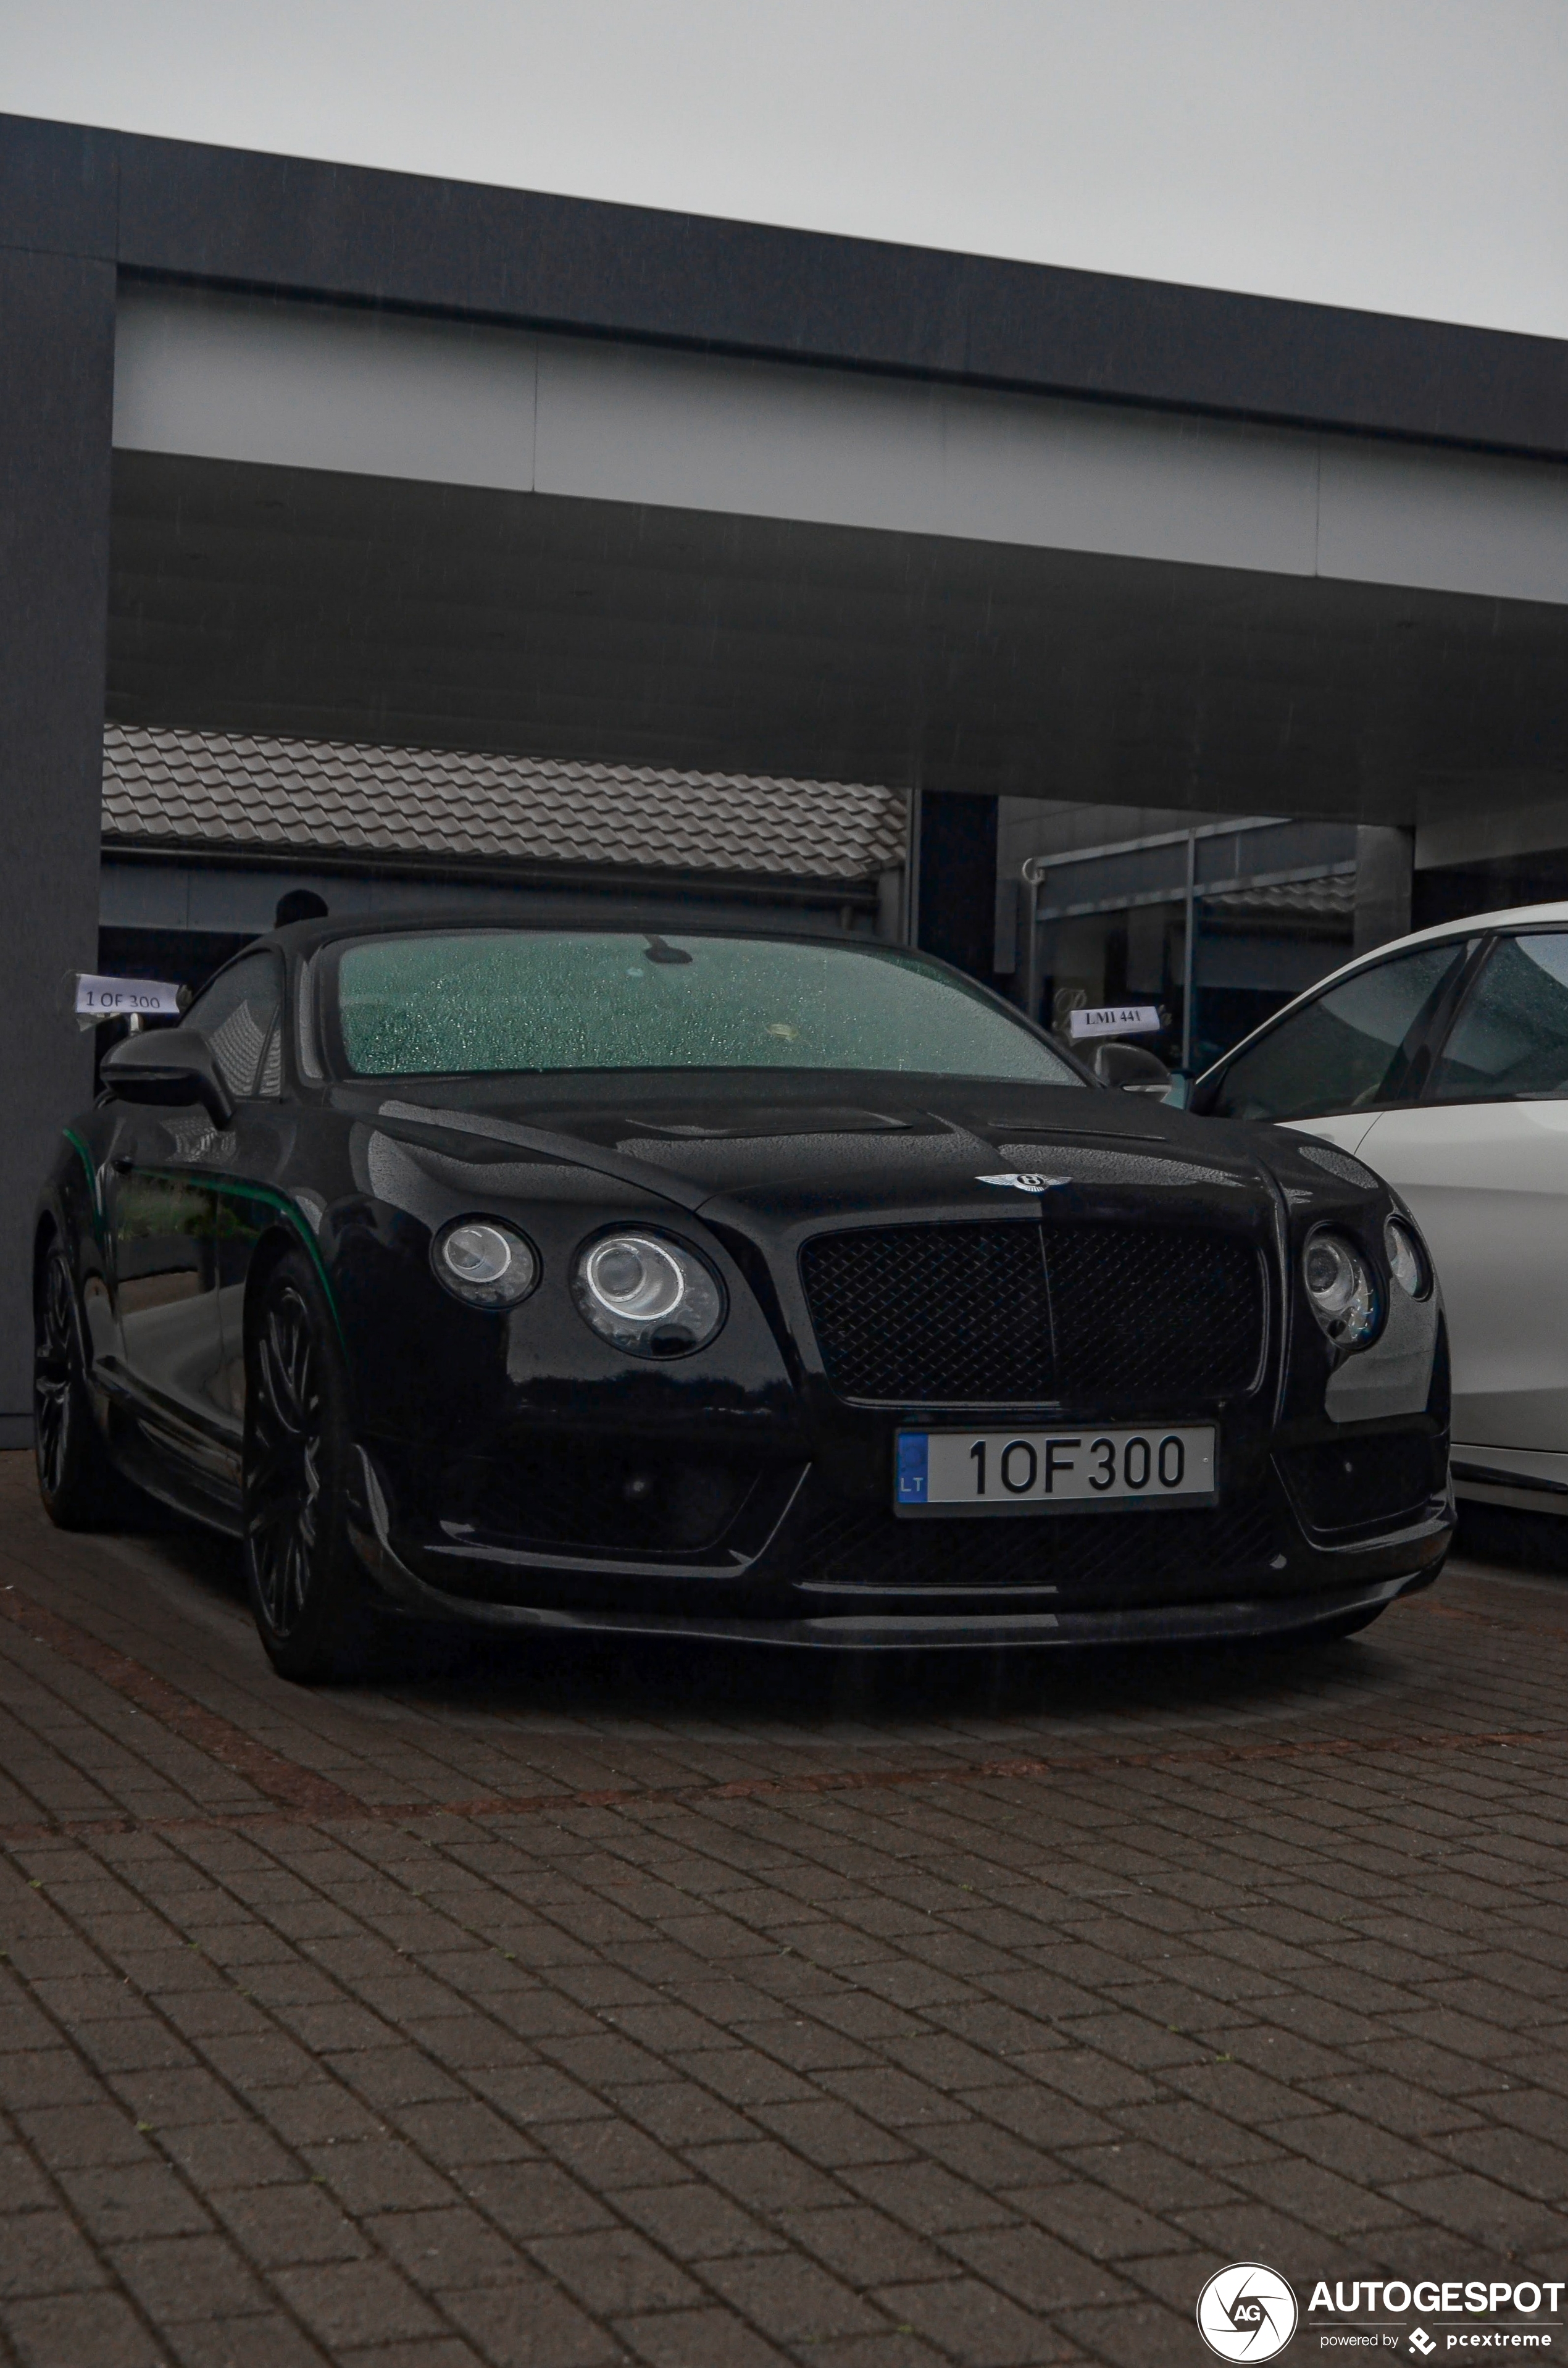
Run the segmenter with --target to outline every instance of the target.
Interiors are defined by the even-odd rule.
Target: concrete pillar
[[[116,270],[109,257],[51,251],[0,245],[0,1080],[6,1117],[0,1134],[0,1447],[24,1446],[31,1438],[31,1273],[35,1197],[65,1121],[90,1099],[92,1042],[61,1007],[63,974],[96,966],[106,657]]]
[[[1410,932],[1414,860],[1414,832],[1408,828],[1362,825],[1358,829],[1353,951],[1358,955]]]
[[[905,868],[902,865],[885,870],[879,875],[876,933],[879,939],[891,943],[903,943],[905,933]]]

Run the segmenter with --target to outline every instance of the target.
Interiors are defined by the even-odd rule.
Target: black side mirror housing
[[[185,1107],[199,1102],[216,1127],[226,1127],[234,1116],[234,1105],[206,1038],[191,1028],[134,1033],[111,1048],[101,1060],[100,1076],[104,1087],[120,1100],[166,1107]]]
[[[1091,1062],[1096,1075],[1109,1087],[1152,1095],[1165,1096],[1170,1084],[1171,1073],[1156,1054],[1143,1047],[1108,1040],[1095,1044]]]

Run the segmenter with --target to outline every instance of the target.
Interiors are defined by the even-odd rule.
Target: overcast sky
[[[1568,336],[1568,0],[0,0],[0,108],[151,132]]]

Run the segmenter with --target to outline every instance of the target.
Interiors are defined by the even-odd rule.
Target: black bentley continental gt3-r
[[[421,921],[299,923],[257,941],[214,978],[176,1027],[129,1036],[104,1057],[97,1103],[67,1130],[40,1201],[35,1247],[38,1456],[44,1503],[64,1526],[114,1521],[138,1489],[242,1540],[260,1636],[285,1676],[327,1676],[377,1612],[526,1630],[645,1633],[838,1647],[1003,1646],[1347,1633],[1437,1574],[1450,1537],[1446,1337],[1436,1278],[1410,1216],[1373,1172],[1285,1128],[1203,1121],[1100,1083],[1006,1004],[930,958],[851,939]]]

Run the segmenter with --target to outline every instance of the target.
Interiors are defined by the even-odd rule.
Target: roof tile
[[[861,882],[904,860],[905,796],[891,787],[559,761],[477,752],[314,741],[109,723],[105,734],[103,825],[107,844],[149,848],[371,858],[711,871],[730,875]]]

